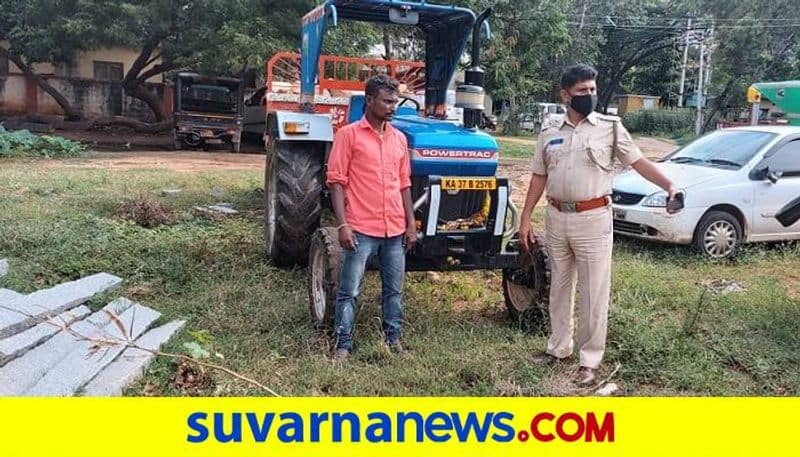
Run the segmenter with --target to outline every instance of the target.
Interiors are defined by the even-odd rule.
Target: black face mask
[[[596,94],[590,94],[586,95],[578,95],[571,98],[570,106],[577,112],[584,116],[588,116],[596,108],[598,99]]]

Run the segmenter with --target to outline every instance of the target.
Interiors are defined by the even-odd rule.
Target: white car
[[[534,113],[527,113],[520,115],[520,129],[531,131],[538,134],[540,131],[559,124],[566,117],[566,106],[561,104],[551,103],[536,103]]]
[[[800,222],[784,227],[774,216],[788,202],[800,196],[800,127],[780,126],[754,126],[717,130],[701,137],[659,160],[656,165],[684,194],[684,208],[675,214],[666,214],[666,193],[631,170],[615,177],[613,193],[614,232],[621,235],[679,244],[692,244],[701,252],[712,257],[726,257],[734,254],[741,243],[800,239]]]

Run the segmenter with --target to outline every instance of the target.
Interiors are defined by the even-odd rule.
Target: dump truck
[[[226,145],[234,152],[240,152],[243,112],[242,80],[238,78],[206,76],[191,72],[178,72],[175,77],[173,105],[174,128],[173,132],[174,148],[178,150],[187,147],[200,147],[206,150],[214,146]]]

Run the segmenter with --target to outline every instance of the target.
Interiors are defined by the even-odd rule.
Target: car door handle
[[[771,218],[775,216],[776,214],[776,212],[764,212],[766,213],[761,213],[761,216],[765,218]]]

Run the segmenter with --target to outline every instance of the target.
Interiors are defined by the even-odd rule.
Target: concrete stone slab
[[[93,352],[92,347],[98,344],[97,341],[89,341],[83,340],[74,342],[69,352],[57,363],[53,366],[32,386],[23,392],[23,396],[73,396],[77,390],[93,378],[127,348],[124,344],[113,344],[105,346]],[[117,322],[111,322],[105,325],[100,333],[95,334],[96,340],[116,341],[139,338],[154,321],[160,317],[160,313],[150,308],[135,303],[118,316],[123,328],[118,327]]]
[[[21,357],[15,359],[0,368],[0,396],[19,396],[32,386],[67,355],[79,341],[78,337],[67,332],[60,331],[42,344],[30,350]],[[102,334],[104,327],[112,320],[105,311],[98,311],[85,319],[74,323],[71,327],[75,332],[88,337],[95,337]],[[124,298],[120,298],[106,305],[103,309],[118,315],[123,313],[132,306],[133,302]]]
[[[81,390],[81,394],[85,396],[121,396],[124,389],[139,377],[150,362],[156,356],[148,350],[155,350],[165,343],[178,331],[184,326],[185,320],[175,320],[157,328],[150,330],[135,341],[136,345],[146,350],[131,347],[126,349],[121,355],[102,370],[85,386]]]
[[[88,307],[82,305],[74,308],[22,332],[7,338],[0,340],[0,366],[4,365],[10,361],[20,356],[32,348],[43,342],[61,330],[61,326],[71,324],[75,321],[83,318],[92,312]]]
[[[0,288],[0,309],[4,309],[4,307],[10,306],[12,302],[16,302],[24,297],[24,295],[12,290],[8,289]]]
[[[216,205],[208,206],[207,208],[212,211],[217,212],[228,215],[235,215],[239,213],[238,211],[229,206],[225,206],[225,204],[218,204],[220,205]]]
[[[85,302],[98,294],[119,286],[123,282],[121,278],[105,273],[100,273],[32,293],[19,300],[13,300],[0,310],[0,338],[4,338],[20,332],[66,310]]]
[[[8,263],[7,259],[0,259],[0,277],[2,277],[6,275],[8,271]]]

